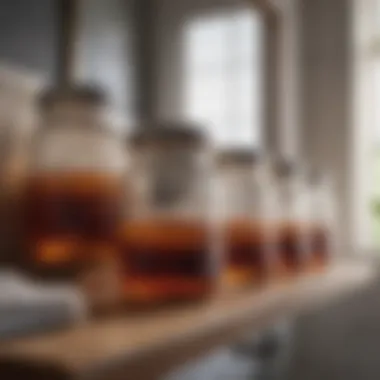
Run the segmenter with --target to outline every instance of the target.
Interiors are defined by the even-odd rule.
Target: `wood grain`
[[[260,290],[252,290],[237,294],[221,294],[203,305],[199,305],[176,310],[164,311],[142,316],[120,316],[106,320],[89,322],[64,331],[51,333],[41,336],[7,342],[0,345],[0,379],[12,378],[17,375],[17,379],[83,379],[81,378],[114,380],[128,378],[142,380],[154,379],[191,359],[199,356],[220,345],[231,343],[252,329],[261,329],[275,322],[278,318],[291,314],[301,312],[358,289],[375,277],[376,270],[369,265],[358,262],[337,264],[324,274],[308,276]]]

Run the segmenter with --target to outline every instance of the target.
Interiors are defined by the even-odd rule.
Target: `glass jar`
[[[288,160],[282,159],[275,162],[276,179],[278,190],[279,204],[279,213],[277,233],[278,245],[278,254],[282,269],[280,274],[286,278],[306,270],[310,260],[309,237],[308,230],[309,232],[310,210],[309,195],[307,187],[307,179],[303,170],[299,164]]]
[[[206,138],[196,127],[180,123],[167,123],[137,132],[131,139],[135,191],[134,208],[130,219],[126,221],[120,236],[120,242],[123,254],[125,279],[124,284],[124,295],[127,302],[132,305],[147,306],[170,302],[198,300],[208,296],[214,287],[216,278],[216,267],[213,238],[213,228],[211,202],[211,159],[209,146]]]
[[[22,239],[20,221],[22,191],[28,166],[30,142],[35,131],[37,115],[35,104],[36,98],[42,84],[32,74],[23,72],[18,69],[11,69],[0,66],[0,149],[1,153],[0,176],[0,264],[20,265],[23,255],[23,248],[20,243]]]
[[[234,288],[252,284],[260,284],[268,279],[273,261],[273,238],[270,208],[271,204],[271,194],[268,190],[269,185],[269,178],[265,166],[257,153],[249,149],[231,149],[219,153],[218,159],[220,175],[220,186],[223,192],[222,211],[222,234],[226,260],[224,282],[229,288]]]
[[[84,267],[91,273],[95,267],[98,272],[100,263],[107,263],[104,267],[110,268],[109,261],[116,260],[117,255],[115,238],[125,201],[126,158],[123,143],[106,128],[106,98],[100,90],[85,86],[73,86],[48,90],[40,98],[41,126],[35,138],[29,171],[24,195],[25,207],[25,243],[31,259],[32,267],[39,275],[68,278],[85,274]],[[101,297],[101,293],[106,291],[105,283],[80,277],[90,287],[89,291],[97,297]]]
[[[310,238],[310,243],[312,259],[312,269],[319,271],[325,269],[329,263],[333,255],[334,245],[334,201],[333,190],[331,182],[327,176],[316,170],[310,171],[309,182],[311,209]]]

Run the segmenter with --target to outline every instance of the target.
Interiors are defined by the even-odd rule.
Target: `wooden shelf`
[[[190,360],[197,357],[220,345],[231,343],[246,333],[269,326],[279,318],[304,311],[356,290],[370,282],[375,276],[376,271],[371,266],[358,262],[336,264],[323,274],[302,277],[287,283],[274,285],[266,289],[234,294],[222,294],[207,303],[178,310],[162,311],[158,313],[138,317],[134,316],[115,317],[107,320],[88,322],[63,331],[11,341],[0,344],[0,379],[80,379],[84,378],[93,380],[102,379],[112,380],[121,379],[152,380]]]

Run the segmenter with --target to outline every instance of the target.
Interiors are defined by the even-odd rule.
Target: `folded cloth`
[[[20,335],[61,326],[85,319],[87,312],[87,308],[85,298],[78,289],[73,286],[65,284],[41,284],[25,277],[18,273],[11,271],[0,271],[0,339],[9,338]]]

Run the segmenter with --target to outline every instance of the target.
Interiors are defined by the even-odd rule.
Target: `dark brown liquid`
[[[311,253],[312,256],[311,261],[313,268],[317,270],[325,268],[328,264],[331,258],[330,231],[326,228],[316,226],[311,229],[310,234],[311,243],[310,241]]]
[[[120,239],[125,278],[124,293],[127,301],[132,303],[151,304],[174,301],[181,301],[201,299],[210,294],[214,279],[209,229],[202,223],[191,221],[161,219],[159,220],[150,220],[132,221],[124,227]]]
[[[270,241],[266,232],[266,226],[243,220],[229,222],[224,231],[224,241],[226,254],[227,272],[227,282],[233,286],[245,285],[253,283],[260,283],[266,280],[269,275],[272,258],[270,256]]]
[[[307,237],[305,229],[301,226],[293,224],[280,225],[278,231],[278,249],[279,259],[283,268],[285,276],[299,273],[306,269],[310,254],[308,247]]]
[[[94,249],[88,247],[101,246],[109,250],[115,242],[115,236],[121,215],[122,205],[122,189],[120,179],[109,176],[89,173],[67,173],[54,175],[36,176],[28,179],[24,198],[25,212],[24,229],[25,243],[34,263],[38,263],[47,266],[59,266],[70,263],[78,263],[91,256]]]

